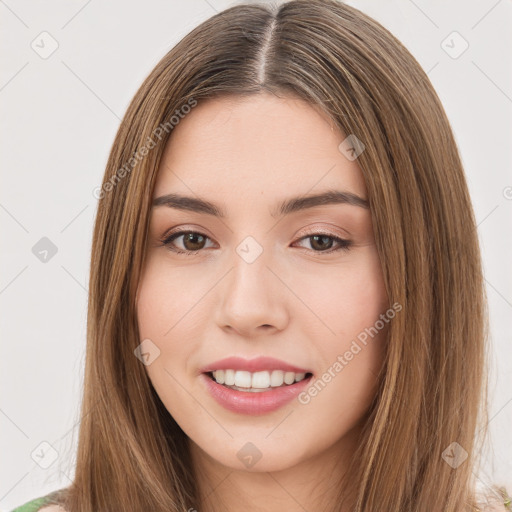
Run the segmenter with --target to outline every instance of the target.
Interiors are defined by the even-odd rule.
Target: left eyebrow
[[[367,200],[351,192],[334,190],[326,190],[328,191],[313,195],[293,197],[285,200],[270,212],[272,217],[287,215],[296,212],[318,206],[338,204],[346,204],[363,208],[369,210],[369,204]],[[208,201],[201,199],[172,193],[155,198],[152,203],[153,207],[163,206],[200,213],[222,218],[226,217],[225,211],[217,205]]]

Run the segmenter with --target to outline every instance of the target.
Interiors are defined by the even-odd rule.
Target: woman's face
[[[365,183],[353,152],[338,149],[346,137],[306,102],[263,94],[242,98],[221,98],[200,102],[173,130],[162,161],[154,191],[154,199],[171,194],[175,196],[153,206],[145,266],[137,294],[138,323],[143,350],[148,353],[145,369],[163,404],[190,439],[195,454],[217,465],[253,471],[276,471],[351,448],[376,390],[376,377],[384,357],[388,303],[372,229],[370,210],[362,203],[324,200],[310,202],[306,199],[328,192],[342,192],[367,200]],[[217,384],[206,370],[216,371]],[[225,358],[241,358],[221,363]]]

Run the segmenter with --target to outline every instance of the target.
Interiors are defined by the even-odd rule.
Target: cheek
[[[313,432],[321,432],[325,439],[332,441],[343,436],[359,423],[366,413],[377,390],[377,378],[385,357],[386,339],[388,324],[379,320],[388,308],[387,295],[381,274],[379,260],[371,255],[362,265],[348,269],[339,276],[339,282],[328,297],[316,297],[322,304],[320,316],[329,327],[329,331],[324,329],[325,335],[315,335],[315,351],[322,363],[320,373],[316,380],[303,396],[301,402],[308,414],[303,415],[304,429]]]
[[[158,356],[149,364],[144,367],[155,390],[169,412],[174,418],[193,417],[199,413],[194,407],[195,402],[190,400],[188,394],[180,383],[185,381],[190,355],[199,348],[193,344],[200,338],[193,330],[198,321],[194,317],[195,312],[193,306],[195,294],[184,280],[182,272],[168,265],[162,265],[157,258],[150,257],[147,262],[140,282],[137,297],[137,317],[140,341],[148,339],[157,347]]]
[[[328,352],[339,350],[341,345],[356,336],[366,328],[374,325],[380,314],[385,312],[388,307],[388,300],[378,256],[374,247],[370,246],[366,250],[336,266],[326,267],[314,273],[310,271],[301,273],[296,280],[298,284],[298,290],[303,290],[304,302],[314,314],[308,316],[317,329],[321,329],[322,347],[328,347]],[[322,324],[319,328],[318,321]]]
[[[193,331],[194,326],[201,325],[197,318],[197,312],[199,308],[194,308],[203,292],[199,288],[195,290],[193,284],[185,280],[182,273],[178,268],[162,265],[157,258],[149,257],[140,282],[137,298],[137,316],[140,340],[150,339],[158,347],[159,355],[146,369],[152,380],[158,375],[158,379],[173,380],[166,370],[178,378],[186,369],[189,354],[198,348],[194,345],[200,337]]]
[[[386,313],[389,307],[388,300],[379,260],[376,250],[373,246],[336,270],[329,269],[330,277],[321,281],[329,286],[319,287],[318,274],[315,287],[313,282],[303,282],[304,288],[313,291],[307,295],[309,304],[323,324],[319,327],[315,317],[315,335],[311,329],[311,338],[314,342],[314,349],[321,363],[321,370],[324,374],[319,376],[328,389],[316,403],[329,409],[335,402],[340,408],[351,407],[357,417],[356,410],[362,412],[372,398],[375,389],[376,379],[384,358],[389,318],[387,322],[381,320],[381,315]],[[318,389],[323,389],[320,383]]]
[[[171,340],[176,338],[176,333],[184,330],[184,326],[195,325],[198,308],[196,307],[204,295],[207,283],[200,279],[194,279],[181,268],[175,265],[166,264],[165,258],[157,255],[148,258],[139,286],[137,304],[137,315],[141,337],[154,337],[161,340]]]
[[[373,247],[353,270],[352,274],[348,280],[347,294],[344,299],[340,299],[347,313],[344,318],[350,327],[350,335],[355,336],[366,329],[374,325],[378,319],[380,314],[384,313],[389,306],[387,294],[384,283],[379,258]]]

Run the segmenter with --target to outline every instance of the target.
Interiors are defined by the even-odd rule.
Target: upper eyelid
[[[336,234],[329,230],[321,228],[312,228],[306,231],[299,235],[299,239],[319,234],[348,241],[350,239],[344,237],[343,235]],[[205,233],[196,229],[180,229],[176,231],[171,230],[168,234],[164,234],[161,239],[163,241],[168,240],[172,237],[180,238],[179,237],[185,234],[194,233],[205,237],[213,241],[213,237],[212,237]]]
[[[312,221],[313,226],[309,225],[299,230],[299,232],[314,233],[325,231],[328,235],[336,236],[343,239],[350,239],[353,235],[345,229],[328,222],[320,220]],[[162,236],[162,238],[167,238],[173,234],[185,232],[192,232],[207,236],[213,240],[213,237],[204,232],[204,228],[195,227],[192,223],[191,225],[183,224],[166,230]],[[336,230],[343,232],[341,233],[336,233]]]

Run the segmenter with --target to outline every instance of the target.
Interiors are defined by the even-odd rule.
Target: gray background
[[[69,483],[73,475],[79,405],[83,380],[87,287],[92,229],[97,202],[91,193],[101,182],[107,156],[121,118],[137,88],[159,59],[184,35],[206,18],[234,3],[221,0],[165,1],[157,0],[143,2],[55,1],[39,2],[0,0],[2,64],[0,78],[2,187],[0,196],[1,244],[0,308],[3,349],[0,361],[0,426],[1,430],[0,509],[4,511]],[[510,273],[512,220],[511,129],[512,93],[512,30],[512,0],[434,1],[419,0],[381,1],[360,0],[347,2],[380,21],[406,45],[427,72],[446,109],[461,152],[474,205],[484,260],[491,322],[491,446],[486,453],[484,470],[478,476],[480,484],[505,483],[512,490],[512,381],[511,358],[512,277]],[[43,262],[34,253],[46,236],[58,251]]]

